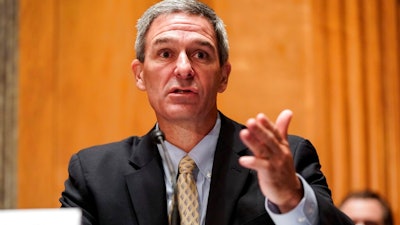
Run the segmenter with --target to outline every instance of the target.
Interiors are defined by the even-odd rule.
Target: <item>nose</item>
[[[176,76],[181,77],[179,78],[185,79],[192,78],[194,74],[194,70],[193,70],[191,62],[186,52],[181,52],[178,57],[177,59],[175,71]]]

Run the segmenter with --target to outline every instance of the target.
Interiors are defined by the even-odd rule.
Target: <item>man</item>
[[[356,225],[393,225],[393,217],[391,209],[386,201],[377,193],[369,190],[359,191],[349,193],[346,197],[345,197],[340,205],[340,209],[352,219]]]
[[[134,136],[120,142],[94,147],[81,151],[72,157],[69,168],[69,176],[60,200],[63,207],[80,207],[83,211],[83,224],[149,224],[168,224],[169,218],[174,218],[174,206],[186,207],[180,200],[180,189],[175,190],[175,173],[180,167],[180,161],[188,155],[196,165],[193,173],[195,190],[190,189],[193,210],[189,217],[195,218],[194,224],[220,225],[241,224],[351,224],[350,220],[333,205],[328,186],[321,171],[317,154],[310,142],[299,137],[286,135],[292,114],[288,109],[282,112],[274,124],[262,113],[248,120],[246,127],[231,120],[217,110],[217,95],[226,89],[231,68],[228,58],[228,41],[223,22],[208,6],[193,0],[165,0],[149,8],[137,23],[138,32],[135,46],[137,59],[132,62],[132,68],[138,89],[146,92],[157,119],[155,127],[143,137]],[[151,137],[154,130],[161,130],[165,135],[165,143],[161,140],[158,146]],[[179,208],[179,220],[188,215]]]

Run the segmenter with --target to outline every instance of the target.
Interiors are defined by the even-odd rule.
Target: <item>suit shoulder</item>
[[[76,153],[76,155],[83,159],[88,158],[106,157],[110,157],[123,156],[130,155],[133,147],[134,146],[141,140],[141,137],[136,136],[132,136],[122,140],[114,142],[97,145],[92,146],[81,150]]]
[[[307,139],[303,137],[295,135],[288,135],[288,141],[291,149],[295,149],[301,147],[309,147],[314,148],[311,142]]]
[[[288,134],[288,141],[291,143],[296,143],[301,142],[306,140],[305,138],[297,135],[290,134],[289,136]]]

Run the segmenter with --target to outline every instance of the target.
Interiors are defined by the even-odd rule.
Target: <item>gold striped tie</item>
[[[178,203],[181,225],[199,225],[199,211],[198,194],[195,181],[192,173],[194,168],[197,167],[195,163],[189,156],[185,156],[179,163],[179,174],[177,183]]]

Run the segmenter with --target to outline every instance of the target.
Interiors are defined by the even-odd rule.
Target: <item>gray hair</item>
[[[137,30],[137,35],[135,45],[136,57],[139,61],[144,62],[145,58],[145,38],[150,26],[155,19],[159,16],[165,14],[169,14],[181,12],[186,13],[192,15],[197,15],[202,16],[209,20],[213,26],[216,35],[218,52],[220,63],[221,66],[228,60],[229,54],[229,46],[228,42],[227,33],[223,22],[210,7],[196,0],[164,0],[150,7],[142,16],[138,21],[136,26]]]

